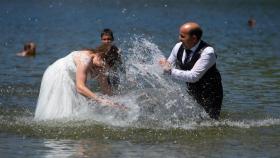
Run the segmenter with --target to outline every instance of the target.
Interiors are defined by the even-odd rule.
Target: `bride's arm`
[[[82,61],[77,60],[76,63],[77,67],[76,74],[76,88],[79,93],[85,96],[93,99],[94,100],[98,101],[100,100],[98,96],[89,89],[86,84],[87,78],[87,73],[88,65],[86,65],[82,63],[80,62]]]
[[[82,61],[75,58],[76,68],[77,66],[76,75],[76,88],[78,92],[79,93],[96,101],[102,104],[108,105],[114,107],[120,108],[123,109],[123,108],[125,109],[127,108],[123,106],[108,99],[106,99],[97,95],[88,88],[86,84],[87,78],[87,72],[89,68],[91,65],[90,63],[86,64]],[[101,88],[104,89],[107,94],[111,94],[111,89],[109,84],[108,83],[107,76],[105,74],[103,70],[100,74],[98,78],[101,82]],[[107,82],[105,82],[106,80]]]
[[[116,106],[118,107],[119,105],[115,103],[110,100],[102,98],[103,97],[98,96],[88,88],[86,84],[87,78],[87,74],[88,67],[91,65],[86,65],[79,60],[77,60],[76,63],[77,67],[76,74],[76,88],[79,93],[96,101],[100,103],[105,104],[112,106]],[[110,89],[107,89],[107,94],[110,94]],[[101,76],[103,76],[100,79],[104,77],[102,72],[100,75]],[[101,88],[103,85],[102,84],[106,84],[105,83],[101,83],[101,84]],[[108,85],[108,82],[107,83]],[[103,89],[104,87],[102,88]]]

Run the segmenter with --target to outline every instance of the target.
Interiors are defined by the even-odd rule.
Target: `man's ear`
[[[198,39],[196,35],[192,35],[192,38],[194,42],[198,42]]]

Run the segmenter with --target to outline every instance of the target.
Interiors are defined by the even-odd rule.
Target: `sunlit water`
[[[0,21],[1,25],[0,54],[0,157],[136,157],[279,157],[280,127],[279,107],[280,81],[280,53],[278,47],[280,22],[278,18],[280,5],[278,1],[188,1],[151,1],[145,0],[137,2],[131,1],[45,1],[39,2],[30,0],[25,2],[15,1],[0,1]],[[115,31],[116,43],[122,50],[126,69],[126,74],[122,76],[120,94],[110,98],[129,107],[127,111],[108,108],[92,104],[91,110],[85,109],[78,117],[48,121],[33,121],[34,113],[42,75],[48,65],[72,51],[86,47],[96,47],[99,43],[99,34],[103,27],[110,27]],[[218,55],[218,67],[222,74],[224,89],[224,99],[220,121],[212,121],[206,114],[186,93],[185,83],[171,79],[163,75],[157,63],[160,58],[168,56],[173,46],[177,42],[178,28],[182,23],[189,20],[198,21],[204,29],[204,39],[213,45]],[[34,58],[17,58],[14,54],[21,50],[25,42],[32,40],[38,44],[38,55]],[[247,20],[251,15],[256,19],[257,25],[253,28],[247,27]],[[91,83],[95,90],[97,84]]]

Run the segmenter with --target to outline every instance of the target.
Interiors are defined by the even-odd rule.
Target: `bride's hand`
[[[125,110],[129,109],[125,106],[121,104],[112,102],[111,100],[106,99],[102,99],[101,103],[108,105],[112,107],[117,108],[124,110]]]
[[[117,103],[114,103],[113,107],[115,107],[122,110],[126,110],[124,111],[128,110],[128,106],[127,108],[125,105]]]

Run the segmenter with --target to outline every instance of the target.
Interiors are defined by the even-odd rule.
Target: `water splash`
[[[155,44],[150,40],[140,36],[133,36],[130,40],[123,48],[128,48],[123,50],[125,54],[126,76],[126,80],[121,81],[122,93],[121,98],[125,98],[124,96],[131,98],[131,104],[127,105],[130,107],[137,107],[140,109],[137,122],[145,123],[156,121],[158,126],[163,126],[166,120],[178,122],[188,120],[195,120],[208,118],[203,109],[195,103],[187,93],[185,84],[173,80],[168,76],[163,75],[162,70],[158,63],[160,58],[165,58],[163,54],[156,44]]]
[[[135,124],[139,127],[148,128],[153,128],[155,127],[162,128],[170,126],[168,123],[172,124],[187,120],[192,121],[196,120],[207,119],[208,117],[204,110],[191,99],[187,94],[184,83],[179,83],[174,81],[168,76],[164,76],[158,63],[159,59],[164,57],[156,44],[145,38],[138,36],[134,36],[122,51],[125,55],[125,74],[121,74],[121,80],[118,95],[108,98],[124,105],[129,109],[125,111],[98,105],[97,103],[89,102],[89,106],[82,108],[75,117],[71,118],[71,120],[88,120],[97,121],[107,125],[126,127],[131,127],[131,124]]]

